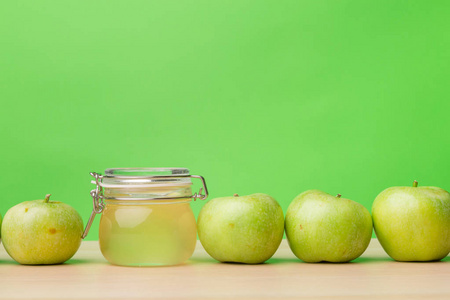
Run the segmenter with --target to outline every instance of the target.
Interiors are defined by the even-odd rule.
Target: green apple
[[[340,197],[341,195],[334,196],[318,190],[310,190],[300,194],[293,200],[288,208],[286,216],[285,225],[286,234],[290,248],[297,257],[306,262],[347,262],[357,258],[366,250],[370,242],[373,228],[371,215],[367,209],[362,205],[354,201]]]
[[[372,207],[372,212],[375,232],[380,243],[389,256],[398,261],[430,261],[441,260],[449,254],[450,250],[450,193],[438,187],[419,187],[415,180],[412,187],[391,187],[381,192],[376,198]]]
[[[284,228],[284,217],[282,209],[275,199],[266,194],[257,193],[246,196],[240,196],[216,198],[208,202],[201,210],[198,219],[198,230],[199,238],[207,253],[215,259],[222,262],[233,262],[251,264],[256,264],[264,262],[274,255],[280,244],[283,236]]]
[[[23,202],[9,209],[4,217],[1,232],[4,246],[9,255],[15,260],[21,264],[27,264],[31,265],[40,264],[57,264],[65,262],[75,254],[81,243],[81,238],[83,231],[83,222],[77,211],[69,205],[61,202],[49,201],[50,194],[43,200],[36,200]]]

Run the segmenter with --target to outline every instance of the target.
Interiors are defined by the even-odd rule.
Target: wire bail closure
[[[93,199],[93,210],[87,223],[84,231],[82,237],[83,240],[87,235],[93,222],[96,215],[96,214],[100,214],[103,211],[104,207],[103,199],[99,197],[101,196],[99,195],[103,193],[103,187],[99,184],[99,180],[101,177],[101,175],[97,173],[93,172],[89,174],[95,178],[96,189],[90,191],[90,194]]]
[[[136,198],[132,200],[154,200],[175,199],[182,199],[191,198],[195,201],[198,199],[203,200],[207,199],[208,195],[208,191],[205,180],[202,176],[196,175],[169,175],[147,176],[114,176],[102,175],[98,173],[92,172],[89,174],[95,178],[96,189],[91,190],[90,194],[93,200],[93,209],[82,236],[83,240],[87,235],[97,214],[101,214],[105,206],[103,199],[118,200],[131,200],[130,198],[106,197],[103,194],[103,188],[101,183],[104,178],[112,177],[120,179],[145,179],[182,178],[196,178],[201,180],[203,187],[200,188],[198,192],[189,197],[183,196],[179,197],[175,197],[145,198]],[[204,191],[204,194],[201,193]]]

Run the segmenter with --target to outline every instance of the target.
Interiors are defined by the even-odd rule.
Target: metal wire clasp
[[[103,190],[102,186],[99,183],[102,177],[99,173],[91,172],[90,175],[94,177],[96,185],[96,189],[91,191],[90,194],[92,196],[93,200],[93,210],[87,223],[84,231],[82,237],[83,240],[87,235],[91,227],[93,222],[96,215],[96,214],[100,214],[103,210],[104,209],[104,205],[103,200],[100,195],[102,194]]]
[[[189,177],[196,178],[200,179],[202,182],[203,187],[201,188],[200,189],[198,193],[194,193],[194,195],[192,195],[192,197],[194,201],[198,199],[203,200],[204,200],[209,196],[208,191],[205,180],[202,176],[196,175],[189,175]],[[204,187],[205,194],[202,194],[203,189]]]

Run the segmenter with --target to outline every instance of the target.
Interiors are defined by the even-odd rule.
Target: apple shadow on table
[[[29,264],[30,265],[25,264],[25,265],[19,263],[11,259],[12,260],[0,260],[0,265],[16,265],[32,267],[35,266],[45,267],[45,266],[49,267],[54,266],[71,265],[86,264],[90,264],[94,262],[97,263],[101,263],[103,262],[89,260],[87,259],[70,259],[70,260],[63,263],[55,264],[39,264],[35,265]]]
[[[351,261],[350,263],[363,263],[380,262],[393,262],[395,261],[391,258],[387,256],[385,257],[359,257]]]
[[[302,263],[304,262],[299,259],[295,258],[271,258],[264,263],[265,264],[275,264],[292,263]]]
[[[361,257],[349,262],[338,263],[330,262],[323,262],[311,263],[314,264],[337,264],[335,265],[344,264],[352,264],[365,263],[388,262],[394,262],[396,261],[389,257]],[[310,264],[296,258],[272,258],[261,264],[249,264],[252,265],[261,265],[297,263],[298,264]],[[217,264],[223,263],[210,258],[192,258],[189,260],[193,263],[212,264],[216,263]],[[228,262],[223,262],[226,264],[234,265],[232,264],[241,265],[245,265],[244,263]],[[450,258],[447,259],[450,260]]]
[[[212,258],[208,258],[206,257],[204,258],[192,258],[189,260],[190,262],[198,264],[198,263],[205,264],[218,264],[237,265],[248,265],[244,263],[234,262],[220,262]],[[284,259],[272,258],[263,263],[257,264],[247,264],[250,265],[258,265],[273,264],[286,263],[301,262],[300,260],[296,259]]]
[[[190,258],[189,261],[193,263],[205,263],[209,264],[214,263],[212,264],[216,263],[220,263],[220,262],[212,258],[204,257],[200,258]]]
[[[367,263],[384,262],[395,261],[388,257],[361,257],[356,259],[349,262],[335,263],[337,262],[327,262],[325,261],[310,263],[305,262],[299,259],[294,259],[273,258],[266,261],[266,264],[279,264],[286,263],[315,264],[333,264],[337,265],[344,264],[350,264]]]
[[[415,264],[419,263],[423,264],[430,263],[439,263],[446,262],[450,261],[450,257],[448,255],[447,257],[441,260],[429,261],[397,261],[389,257],[360,257],[350,262],[353,263],[360,263],[381,262],[387,262],[402,263],[406,264],[411,263]]]
[[[301,260],[293,258],[285,258],[287,259],[281,258],[272,258],[262,263],[254,264],[248,264],[236,262],[220,262],[211,258],[192,258],[189,260],[195,263],[214,264],[218,264],[239,265],[263,265],[274,264],[295,263],[303,263]]]
[[[66,265],[81,264],[86,264],[96,262],[94,263],[99,263],[99,261],[95,261],[87,259],[71,259],[62,264]]]
[[[37,266],[50,266],[48,265],[39,265],[25,264],[21,264],[12,259],[8,259],[4,260],[0,260],[0,265],[9,265],[14,266],[12,265],[19,266],[26,266],[30,267]]]

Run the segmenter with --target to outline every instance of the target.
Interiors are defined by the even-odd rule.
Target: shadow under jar
[[[99,230],[99,241],[102,254],[111,264],[126,266],[154,266],[175,265],[183,263],[191,257],[195,249],[197,232],[195,217],[190,206],[191,199],[206,199],[208,195],[206,184],[202,176],[190,175],[188,169],[180,168],[116,168],[104,170],[106,174],[90,173],[95,179],[96,189],[91,192],[94,204],[94,208],[83,235],[85,237],[96,214],[101,214]],[[192,178],[199,178],[202,182],[203,186],[198,193],[192,194]]]

